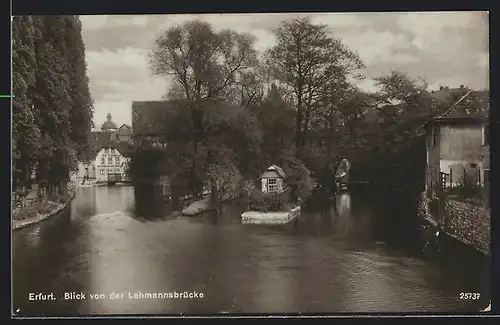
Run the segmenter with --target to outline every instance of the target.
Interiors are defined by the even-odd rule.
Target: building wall
[[[440,132],[440,126],[432,125],[428,128],[426,137],[427,143],[427,153],[426,176],[426,189],[434,189],[437,193],[438,189],[438,185],[440,181],[440,146],[441,144],[439,140]]]
[[[482,176],[482,142],[483,135],[482,126],[478,125],[476,126],[472,125],[470,126],[441,126],[440,135],[441,149],[440,160],[441,172],[447,173],[451,172],[453,184],[458,184],[465,176],[470,180],[481,181]]]
[[[433,125],[428,129],[427,136],[427,157],[426,180],[426,188],[432,187],[438,192],[440,181],[440,172],[450,174],[451,170],[452,184],[454,185],[460,182],[464,175],[470,179],[483,181],[484,177],[482,175],[483,162],[481,158],[482,154],[482,141],[483,134],[481,126],[462,126],[440,125]],[[451,181],[448,178],[447,183]]]
[[[99,151],[96,157],[95,163],[96,169],[96,179],[100,181],[106,181],[109,173],[119,173],[122,175],[122,179],[126,177],[126,167],[128,163],[128,158],[124,157],[119,151],[113,148],[104,148]]]
[[[441,172],[451,174],[451,181],[453,186],[457,185],[466,177],[468,180],[481,181],[483,180],[482,165],[482,161],[480,160],[469,161],[465,160],[440,160],[440,166]],[[447,182],[449,183],[449,179]]]
[[[481,160],[482,140],[482,126],[441,126],[440,131],[441,153],[441,159],[445,160],[468,161],[474,161],[476,162]]]
[[[283,179],[279,177],[276,175],[276,176],[261,177],[261,188],[262,192],[268,192],[268,181],[270,178],[277,179],[277,184],[278,190],[279,192],[283,191],[283,187],[284,183],[283,184]]]

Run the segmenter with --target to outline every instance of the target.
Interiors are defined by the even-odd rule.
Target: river
[[[75,199],[65,212],[48,220],[13,233],[13,308],[18,316],[63,316],[97,314],[178,314],[242,313],[413,312],[474,312],[487,305],[488,272],[461,252],[457,259],[438,263],[419,254],[420,243],[413,219],[397,206],[397,199],[382,201],[371,190],[339,195],[329,207],[304,209],[297,222],[282,226],[245,225],[239,220],[244,208],[237,204],[223,206],[220,217],[211,213],[196,217],[172,217],[169,206],[156,198],[137,196],[133,187],[96,187],[78,189]],[[197,293],[197,297],[173,299],[148,297],[146,293]],[[482,296],[478,301],[460,300],[460,292],[479,292]],[[64,300],[64,294],[73,292],[85,294],[85,299]],[[31,300],[37,293],[54,294],[54,300]],[[89,294],[103,294],[105,299],[92,299]],[[112,294],[124,297],[111,299]]]

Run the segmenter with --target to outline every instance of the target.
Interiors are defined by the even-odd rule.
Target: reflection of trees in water
[[[335,197],[335,210],[337,217],[336,228],[341,229],[348,230],[352,228],[351,202],[351,198],[349,193],[341,193]]]
[[[421,247],[421,243],[419,221],[417,218],[417,209],[418,199],[403,189],[397,189],[393,187],[387,187],[380,189],[374,189],[370,201],[375,210],[375,218],[373,219],[374,229],[374,235],[377,240],[386,241],[406,250],[419,251]]]
[[[158,191],[158,189],[153,186],[136,186],[134,189],[134,214],[136,218],[141,219],[154,219],[161,218],[165,217],[170,212],[166,209],[164,200]]]
[[[76,279],[72,269],[72,262],[78,261],[82,259],[81,253],[86,249],[79,246],[74,249],[68,249],[68,245],[65,244],[81,237],[86,230],[85,225],[81,220],[71,220],[71,209],[67,208],[60,214],[34,226],[39,228],[38,233],[33,235],[38,236],[37,246],[25,248],[13,256],[13,271],[14,307],[22,309],[21,316],[38,315],[42,312],[47,316],[61,316],[57,309],[62,305],[47,301],[28,302],[28,294],[32,292],[52,292],[59,297],[65,292],[75,291],[80,292],[88,278],[86,272],[78,272],[78,279]],[[65,313],[77,313],[78,304],[68,302],[63,302]],[[34,274],[32,265],[38,266]]]
[[[75,199],[71,203],[72,210],[75,214],[87,216],[91,216],[97,214],[97,202],[96,197],[97,195],[95,187],[90,187],[88,188],[82,188],[78,189],[77,195]]]

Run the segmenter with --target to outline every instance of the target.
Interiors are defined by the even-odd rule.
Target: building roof
[[[268,173],[267,175],[266,173],[273,171],[277,173],[281,178],[286,178],[286,174],[284,172],[282,168],[276,165],[270,165],[266,170],[261,176],[261,178],[266,177],[268,177]]]
[[[110,145],[112,141],[111,137],[112,133],[105,131],[91,131],[90,136],[89,143],[91,148],[90,157],[89,157],[91,160],[94,159],[97,154],[103,147],[108,146]]]
[[[460,94],[461,96],[456,100],[441,114],[437,116],[429,122],[434,123],[439,123],[468,124],[483,123],[487,121],[489,113],[489,91],[485,90],[479,91],[470,91],[466,92],[462,87],[451,89],[447,88],[443,89],[438,92],[435,92],[439,97],[444,99],[452,97],[456,99]],[[447,98],[443,91],[448,93]]]
[[[120,135],[132,135],[133,131],[132,132],[132,127],[126,124],[123,124],[118,128],[117,133]]]
[[[116,124],[112,121],[112,117],[110,113],[108,113],[106,122],[103,123],[101,127],[101,130],[104,131],[116,130],[118,128]]]
[[[441,114],[434,118],[433,122],[438,123],[469,122],[483,122],[488,119],[489,109],[489,91],[485,90],[480,91],[469,91],[464,94],[447,109]]]
[[[117,129],[117,125],[113,122],[107,121],[102,124],[101,129],[103,131],[111,130],[115,130]]]
[[[121,143],[116,143],[108,145],[101,147],[97,153],[98,153],[104,149],[116,149],[121,155],[125,157],[129,157],[130,156],[131,148],[128,147],[128,143],[120,142]]]
[[[123,156],[129,156],[133,149],[133,147],[130,143],[123,141],[116,141],[114,133],[106,131],[93,131],[90,135],[89,143],[90,143],[91,150],[89,158],[91,160],[95,159],[96,155],[104,148],[115,148],[120,151]]]

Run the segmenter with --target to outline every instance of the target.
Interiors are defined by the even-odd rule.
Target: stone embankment
[[[50,212],[42,214],[37,212],[34,216],[22,219],[17,219],[13,218],[12,223],[12,229],[15,230],[19,229],[38,223],[47,219],[52,216],[56,215],[68,206],[72,201],[76,195],[75,191],[69,191],[70,197],[65,203],[51,202],[46,202],[52,209]]]
[[[463,202],[451,199],[447,199],[445,205],[445,220],[443,229],[448,235],[473,247],[487,255],[491,255],[491,249],[490,245],[491,241],[490,210],[480,206],[471,203]]]
[[[419,216],[436,229],[449,236],[465,244],[470,246],[487,255],[491,255],[491,214],[490,210],[479,205],[450,198],[445,198],[444,203],[443,215],[436,215],[438,210],[432,212],[430,200],[423,195],[422,196],[419,209]]]
[[[299,216],[301,210],[300,206],[294,208],[289,211],[271,212],[265,212],[247,211],[242,214],[242,223],[247,224],[265,224],[269,225],[274,224],[286,224],[290,222]]]

